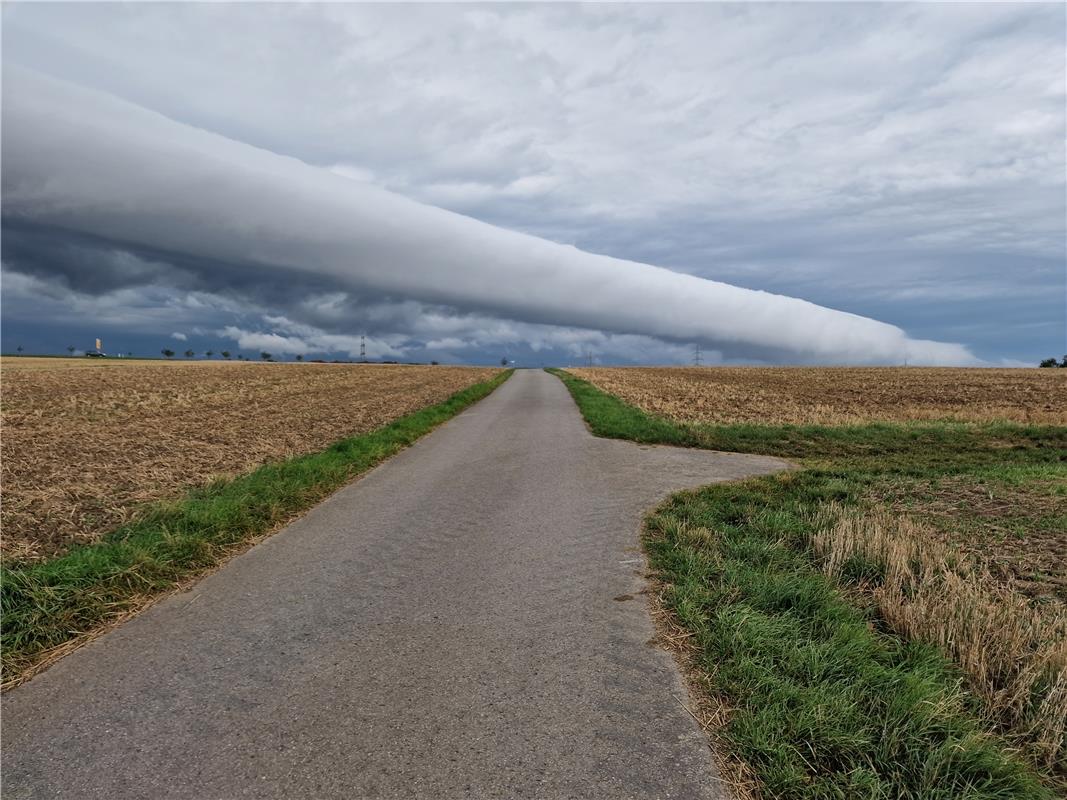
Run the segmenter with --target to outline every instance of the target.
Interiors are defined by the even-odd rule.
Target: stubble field
[[[929,534],[983,564],[995,577],[1030,595],[1067,598],[1067,490],[1062,471],[1045,464],[1011,467],[998,466],[997,451],[1020,450],[1015,433],[998,433],[998,424],[1063,428],[1067,423],[1067,370],[1047,369],[706,367],[702,368],[608,368],[574,369],[568,371],[643,411],[708,431],[748,425],[765,432],[754,449],[841,467],[844,459],[868,458],[874,470],[863,491],[866,502],[917,518]],[[965,475],[921,466],[925,459],[939,459],[948,465],[961,442],[967,442],[968,458],[988,461],[977,474],[970,467]],[[1057,444],[1041,433],[1033,444],[1046,451]],[[871,424],[887,426],[878,434],[869,434]],[[774,429],[794,425],[787,438]]]
[[[717,367],[711,368],[608,368],[573,369],[568,371],[635,406],[678,421],[723,424],[855,425],[878,421],[901,422],[948,420],[964,422],[1008,421],[1037,424],[1067,425],[1067,370],[922,368],[808,368]]]
[[[708,662],[719,665],[715,677],[700,678],[752,714],[767,716],[786,673],[794,683],[788,703],[803,695],[823,715],[836,694],[851,692],[869,709],[857,718],[827,717],[826,728],[855,726],[859,735],[867,717],[881,724],[921,728],[925,699],[913,713],[890,720],[871,679],[885,665],[833,663],[845,686],[825,692],[825,671],[789,670],[839,652],[823,635],[846,638],[839,611],[874,633],[879,646],[933,646],[965,676],[967,693],[953,695],[954,678],[947,672],[936,701],[977,708],[978,727],[999,737],[1038,769],[1054,792],[1067,787],[1067,371],[1030,369],[802,368],[597,368],[569,370],[564,376],[595,433],[617,438],[786,457],[798,468],[792,472],[675,497],[648,520],[646,542],[668,606],[701,642]],[[821,765],[784,758],[781,750],[742,727],[726,729],[742,758],[774,797],[853,796],[852,773],[832,759]],[[886,758],[884,787],[905,796],[930,796],[928,743],[917,750],[916,773],[906,779],[903,754],[865,754],[864,759]],[[1047,797],[1035,787],[994,785],[954,766],[945,773],[958,783],[944,796]],[[789,720],[775,719],[750,727],[755,731],[780,728],[789,749],[817,754],[822,729],[791,728]],[[752,661],[766,665],[766,680],[753,681]],[[976,750],[958,763],[984,759]],[[814,788],[825,779],[835,791]]]
[[[75,543],[88,542],[129,520],[144,503],[172,498],[215,479],[245,473],[264,463],[323,449],[339,439],[369,431],[498,374],[496,369],[430,366],[115,361],[15,358],[0,361],[2,384],[2,549],[5,559],[25,560],[52,557]]]

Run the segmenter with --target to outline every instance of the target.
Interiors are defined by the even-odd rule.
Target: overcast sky
[[[388,6],[17,4],[3,5],[3,349],[57,350],[103,338],[106,349],[152,354],[164,347],[349,357],[365,332],[371,357],[485,363],[507,354],[528,364],[576,361],[588,352],[603,363],[688,361],[698,341],[706,360],[790,363],[1029,363],[1067,350],[1067,209],[1065,205],[1065,12],[1062,4]]]

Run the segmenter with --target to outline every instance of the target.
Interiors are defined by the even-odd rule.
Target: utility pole
[[[360,351],[361,360],[364,364],[367,361],[366,356],[366,352],[365,335],[361,335],[361,353]]]
[[[587,364],[589,368],[593,368],[593,355],[591,350],[587,350]]]
[[[694,350],[694,355],[693,364],[698,367],[702,365],[702,357],[700,343],[696,343]]]

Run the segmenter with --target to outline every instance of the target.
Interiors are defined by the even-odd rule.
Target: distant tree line
[[[1067,355],[1063,355],[1063,359],[1059,361],[1055,358],[1048,358],[1041,361],[1039,365],[1040,368],[1067,368]]]
[[[203,352],[203,356],[210,360],[216,354],[227,360],[234,358],[233,354],[228,350],[215,351],[211,348]],[[169,348],[164,348],[160,352],[165,358],[170,359],[177,355],[176,351]],[[270,352],[260,352],[260,358],[265,361],[274,361],[275,357]],[[181,354],[188,358],[193,358],[198,354],[192,349],[187,349]],[[79,350],[73,343],[66,347],[67,352],[72,356]],[[25,348],[20,344],[15,349],[17,354],[24,354]],[[301,362],[305,360],[305,355],[298,354],[294,356],[294,360]],[[248,360],[243,354],[237,354],[236,359],[241,360]],[[124,353],[125,357],[133,357],[133,351]],[[119,356],[124,356],[120,351]]]
[[[244,361],[252,358],[239,353],[235,355],[228,350],[215,351],[211,348],[201,353],[205,358],[210,359],[217,354],[227,360],[233,358]],[[283,355],[276,358],[271,352],[261,351],[259,355],[260,359],[268,362],[283,361],[288,357]],[[171,359],[178,354],[174,349],[164,348],[159,351],[166,359]],[[191,347],[180,354],[191,360],[198,355]],[[302,362],[308,360],[306,354],[296,354],[292,356],[293,361]],[[80,351],[74,344],[69,344],[66,349],[71,356]],[[17,354],[22,354],[25,348],[19,344],[16,348]],[[332,363],[355,363],[350,361],[334,359]],[[99,351],[92,351],[90,355],[101,356],[106,354]],[[506,357],[500,360],[502,365],[506,366],[510,363]],[[322,359],[309,359],[314,363],[328,363]],[[395,361],[382,361],[376,363],[384,363],[388,364],[399,363]],[[128,357],[133,357],[133,351],[123,354]],[[429,362],[434,365],[438,364],[437,360]],[[1060,366],[1053,361],[1052,366]],[[1067,366],[1067,357],[1065,357],[1065,366]],[[1044,362],[1041,366],[1048,366]],[[121,357],[123,353],[117,353]]]
[[[161,350],[161,354],[169,359],[176,355],[175,351],[167,348]],[[229,350],[223,350],[218,353],[223,359],[230,360],[233,356]],[[195,351],[191,349],[187,349],[183,354],[186,358],[192,358],[196,355]],[[214,350],[206,350],[203,355],[209,359],[217,353]],[[260,355],[266,360],[273,360],[271,354],[264,353]],[[239,360],[245,360],[245,355],[239,354],[235,357]],[[298,356],[298,360],[302,360],[302,356]]]

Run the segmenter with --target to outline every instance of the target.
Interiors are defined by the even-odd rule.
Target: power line
[[[361,336],[361,352],[360,350],[361,361],[365,363],[367,359],[366,358],[366,351],[365,334]]]
[[[699,342],[695,346],[694,351],[693,364],[698,367],[702,365],[702,359],[701,348]]]

